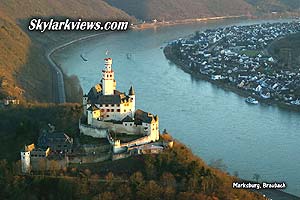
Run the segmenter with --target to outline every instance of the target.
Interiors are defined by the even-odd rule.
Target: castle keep
[[[158,117],[150,113],[140,110],[141,109],[136,110],[135,103],[136,98],[133,86],[131,86],[127,94],[116,89],[116,83],[112,66],[112,59],[109,58],[104,59],[105,63],[104,69],[102,71],[102,77],[100,82],[90,89],[91,90],[87,94],[83,96],[84,117],[79,126],[81,133],[99,138],[107,138],[113,146],[115,153],[123,152],[127,148],[145,144],[159,140],[159,121]],[[138,139],[124,143],[116,138],[112,138],[114,133],[119,133],[140,136]]]

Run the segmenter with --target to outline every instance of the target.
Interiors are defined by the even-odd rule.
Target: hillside
[[[1,10],[6,12],[12,19],[24,19],[29,18],[35,16],[65,16],[77,18],[79,17],[91,19],[133,19],[122,11],[109,5],[105,2],[101,0],[58,0],[54,1],[44,0],[37,1],[27,0],[23,1],[13,0],[8,1],[1,1],[0,6]]]
[[[210,16],[245,15],[254,12],[254,10],[251,5],[250,5],[243,0],[188,0],[184,1],[178,0],[147,0],[143,1],[137,0],[106,0],[109,4],[113,6],[123,10],[130,15],[134,16],[139,19],[144,20],[151,20],[155,19],[160,20],[166,20],[185,19],[198,18]]]
[[[4,109],[0,114],[0,118],[6,120],[0,121],[0,135],[3,141],[0,147],[0,199],[19,199],[21,196],[24,199],[150,199],[198,199],[249,199],[258,200],[263,198],[255,194],[245,190],[238,190],[232,189],[232,183],[236,178],[230,176],[225,173],[210,167],[204,163],[201,159],[196,156],[184,145],[176,141],[173,148],[167,150],[163,153],[159,155],[148,155],[136,156],[121,160],[115,161],[109,161],[91,164],[75,164],[59,171],[54,171],[45,172],[40,176],[26,176],[20,175],[19,151],[24,145],[32,142],[36,142],[39,132],[42,128],[46,128],[48,123],[55,124],[57,130],[62,130],[74,138],[78,137],[78,119],[81,113],[81,108],[79,104],[67,104],[58,106],[53,104],[36,104],[24,106],[14,107]],[[171,136],[168,133],[161,136],[166,140],[170,140]]]
[[[6,96],[20,96],[22,92],[22,89],[18,87],[16,81],[18,74],[21,69],[21,67],[25,65],[29,52],[30,40],[28,36],[11,20],[4,15],[4,14],[0,12],[0,79],[1,83],[0,92],[0,97],[2,98]]]
[[[292,11],[296,11],[297,12],[300,7],[300,1],[298,0],[246,0],[246,2],[247,2],[255,7],[258,13],[271,12],[284,12],[288,11],[288,12]]]
[[[34,16],[63,16],[77,18],[104,20],[113,19],[122,19],[135,20],[122,11],[109,5],[101,0],[92,0],[88,1],[80,0],[68,0],[50,1],[46,0],[36,1],[23,1],[11,0],[9,1],[0,1],[0,58],[0,84],[1,82],[0,95],[1,99],[7,96],[15,96],[22,100],[45,102],[51,102],[55,101],[56,95],[54,81],[55,75],[49,66],[47,61],[44,56],[45,52],[49,48],[87,33],[66,33],[62,34],[50,32],[42,34],[36,32],[32,33],[27,31],[27,27],[28,19]],[[75,92],[68,92],[73,95],[66,98],[71,101],[78,101],[81,94],[78,88],[78,80],[73,77],[68,79],[66,76],[68,91],[75,90]]]

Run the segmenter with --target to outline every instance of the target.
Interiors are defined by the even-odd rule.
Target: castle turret
[[[132,102],[132,107],[131,111],[132,113],[132,117],[134,117],[135,109],[135,92],[133,86],[131,86],[129,90],[129,97],[131,98]]]
[[[83,105],[84,112],[83,113],[85,117],[87,114],[87,106],[88,96],[85,94],[83,97],[83,103],[82,101]]]
[[[105,67],[102,71],[102,83],[103,95],[113,95],[116,88],[116,83],[114,77],[114,71],[112,69],[112,59],[110,58],[106,58],[104,59],[105,63]]]
[[[21,167],[22,173],[30,173],[31,169],[31,162],[30,155],[31,151],[36,147],[34,146],[36,145],[32,144],[27,146],[25,145],[24,151],[21,151]]]

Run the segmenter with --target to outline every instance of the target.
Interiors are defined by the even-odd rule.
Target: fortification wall
[[[114,154],[112,157],[112,159],[113,161],[126,158],[132,155],[128,154],[129,153],[122,153],[120,154]]]
[[[59,170],[65,167],[67,167],[68,163],[68,159],[67,158],[59,160],[52,160],[45,158],[31,158],[31,170],[34,171],[40,171],[55,170]]]
[[[93,163],[102,162],[106,160],[110,160],[112,157],[111,153],[106,152],[106,153],[91,155],[79,156],[73,157],[69,157],[69,163]]]
[[[91,136],[97,138],[106,138],[107,136],[107,131],[108,133],[107,129],[99,128],[85,125],[81,124],[79,124],[79,128],[80,132],[81,133],[85,135]]]
[[[129,135],[136,135],[140,134],[143,135],[144,133],[144,127],[140,125],[126,126],[125,126],[122,124],[115,124],[111,122],[98,121],[97,119],[93,119],[93,123],[92,121],[93,126],[97,127],[102,128],[108,129],[118,133],[125,133]]]
[[[83,147],[82,148],[84,152],[88,154],[92,154],[94,153],[96,154],[105,152],[109,152],[111,148],[111,145],[110,144],[104,145],[94,145],[90,144],[90,145],[85,144],[81,146]]]

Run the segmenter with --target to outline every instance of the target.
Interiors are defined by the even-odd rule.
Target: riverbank
[[[213,17],[209,17],[190,19],[179,20],[169,21],[158,22],[148,23],[143,23],[131,26],[132,29],[135,30],[142,30],[146,29],[155,28],[166,26],[173,26],[183,24],[187,24],[200,22],[204,22],[216,20],[236,19],[238,19],[248,18],[249,17],[245,15],[239,15],[237,16],[225,16]]]
[[[131,26],[131,29],[136,30],[141,30],[157,28],[167,26],[172,26],[185,24],[189,24],[202,22],[215,21],[221,20],[236,19],[246,19],[244,20],[251,19],[270,20],[275,19],[294,18],[300,17],[298,16],[300,15],[292,14],[288,14],[282,15],[278,14],[274,14],[270,15],[266,14],[264,15],[259,16],[247,15],[240,15],[228,16],[208,17],[190,19],[178,20],[168,21],[152,22],[136,24]]]
[[[255,98],[261,103],[265,105],[275,105],[279,107],[280,108],[285,109],[296,112],[300,112],[300,108],[296,106],[290,105],[270,99],[264,99],[258,95],[254,94],[253,95],[253,91],[249,91],[239,88],[235,85],[232,85],[222,80],[212,80],[209,76],[202,74],[199,72],[194,71],[187,67],[189,65],[188,64],[180,60],[175,56],[171,46],[166,46],[163,51],[166,58],[175,64],[179,67],[185,72],[190,74],[196,78],[207,81],[225,90],[227,90],[235,93],[243,97],[253,96]]]

